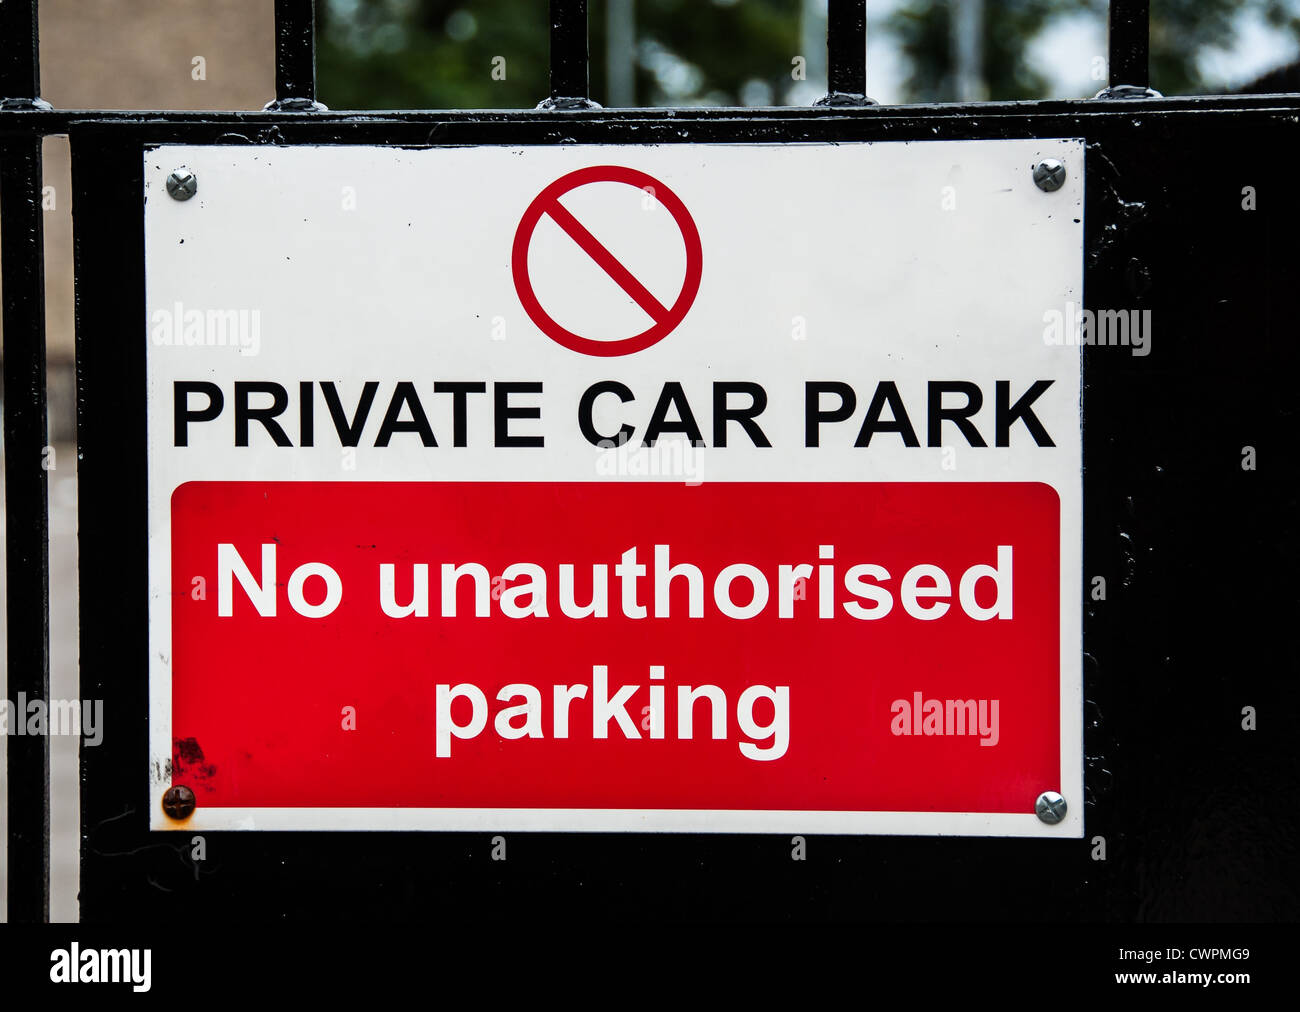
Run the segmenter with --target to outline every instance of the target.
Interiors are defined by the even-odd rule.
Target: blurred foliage
[[[1206,47],[1230,48],[1236,40],[1242,16],[1254,15],[1274,29],[1300,37],[1300,0],[1151,0],[1151,86],[1167,95],[1211,93],[1225,89],[1225,82],[1205,79],[1200,68],[1200,55]],[[1105,26],[1108,0],[985,0],[983,47],[987,97],[994,100],[1034,99],[1048,95],[1048,81],[1029,61],[1029,44],[1053,22],[1066,17],[1092,17]],[[933,0],[905,0],[887,20],[885,29],[896,38],[908,68],[904,88],[911,101],[952,101],[955,97],[950,40],[950,3]],[[1096,90],[1105,86],[1104,72]]]
[[[1089,6],[1088,0],[985,0],[983,42],[983,68],[987,97],[994,100],[1042,97],[1048,93],[1048,82],[1041,73],[1029,65],[1027,43],[1037,37],[1050,20],[1073,13]],[[956,97],[950,37],[952,4],[930,0],[906,0],[887,20],[885,29],[896,38],[908,70],[903,85],[910,101],[953,101]]]
[[[318,0],[320,27],[318,73],[322,101],[334,108],[530,108],[548,96],[548,5],[546,0]],[[636,86],[637,105],[740,104],[742,96],[779,104],[791,82],[791,59],[798,49],[800,0],[636,0],[637,36]],[[590,0],[591,95],[599,102],[605,94],[605,2]],[[504,59],[504,80],[493,78],[496,58]]]
[[[720,3],[716,0],[636,0],[637,35],[636,96],[641,105],[710,104],[714,105],[779,104],[791,83],[791,59],[799,50],[800,0],[736,0]],[[593,95],[604,95],[605,54],[602,46],[593,44]],[[605,39],[605,2],[590,2],[592,41]]]
[[[1238,25],[1242,14],[1256,14],[1266,25],[1295,39],[1300,39],[1300,0],[1152,0],[1152,36],[1151,67],[1153,87],[1167,94],[1206,94],[1225,90],[1225,82],[1204,79],[1198,70],[1195,57],[1205,46],[1226,47],[1236,41]],[[1102,0],[1093,0],[1095,6],[1104,7]]]
[[[530,108],[547,95],[548,28],[547,3],[536,0],[413,0],[318,0],[318,88],[321,100],[334,109],[432,108]],[[505,80],[492,80],[493,56],[505,56]]]
[[[318,59],[321,99],[334,108],[531,108],[548,95],[548,0],[317,0],[321,25]],[[802,0],[635,0],[637,32],[635,89],[637,105],[750,105],[808,101],[810,96],[791,79],[791,59],[800,52]],[[1223,91],[1225,82],[1204,79],[1199,56],[1208,47],[1229,48],[1235,43],[1243,14],[1255,16],[1274,29],[1300,37],[1300,0],[1152,0],[1152,86],[1169,95]],[[1105,26],[1107,0],[985,0],[983,63],[987,97],[995,100],[1041,98],[1050,92],[1044,68],[1033,66],[1030,46],[1044,31],[1074,16]],[[950,30],[951,0],[901,0],[890,15],[870,22],[902,56],[905,68],[904,93],[907,101],[951,101],[955,97]],[[590,0],[591,95],[600,102],[605,96],[605,0]]]

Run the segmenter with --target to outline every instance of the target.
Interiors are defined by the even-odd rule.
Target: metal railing
[[[49,589],[47,473],[41,462],[47,436],[45,339],[42,135],[34,134],[0,139],[0,283],[3,287],[3,350],[7,621],[7,682],[9,697],[43,701],[49,698]],[[8,798],[8,918],[14,922],[48,920],[50,831],[49,802],[50,765],[48,736],[6,735]],[[0,3],[0,99],[5,117],[40,109],[37,1]]]
[[[139,121],[142,114],[55,111],[40,99],[38,0],[5,0],[0,6],[0,201],[3,313],[4,442],[6,490],[7,666],[10,697],[23,693],[29,701],[49,699],[49,592],[47,480],[41,457],[47,441],[46,410],[41,141],[46,136],[67,132],[72,121],[102,125]],[[11,921],[38,922],[49,918],[49,744],[47,736],[10,736],[6,739],[8,782],[8,916]],[[347,114],[329,112],[316,99],[314,0],[275,0],[276,96],[261,113],[239,114],[240,122],[266,117],[328,116],[347,123]],[[529,116],[550,117],[566,110],[599,110],[590,97],[586,0],[550,0],[550,93]],[[828,0],[828,94],[817,103],[821,112],[852,113],[856,106],[867,116],[880,109],[866,94],[866,0]],[[1097,99],[1158,97],[1148,81],[1148,0],[1111,0],[1109,85]],[[405,122],[399,114],[366,114],[366,123]],[[231,114],[185,114],[185,121],[212,120]],[[148,113],[163,123],[174,114]]]

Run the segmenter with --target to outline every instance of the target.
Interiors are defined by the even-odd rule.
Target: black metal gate
[[[830,96],[812,109],[600,110],[587,100],[586,0],[551,0],[551,96],[537,111],[332,113],[315,106],[312,0],[277,0],[277,101],[259,113],[90,112],[53,110],[38,100],[36,0],[0,3],[4,349],[9,692],[48,697],[44,343],[40,149],[43,136],[70,135],[75,201],[82,697],[103,699],[109,732],[100,748],[82,750],[82,916],[85,921],[204,922],[425,919],[435,901],[467,918],[704,918],[926,920],[1290,920],[1297,911],[1296,645],[1297,496],[1292,463],[1300,438],[1294,384],[1300,362],[1291,287],[1300,276],[1300,198],[1290,157],[1300,136],[1300,95],[1163,99],[1147,91],[1147,2],[1111,0],[1111,88],[1095,100],[881,108],[865,97],[864,0],[830,0]],[[145,320],[142,151],[155,144],[460,146],[485,144],[823,142],[1036,137],[1086,138],[1085,298],[1089,308],[1130,305],[1152,310],[1158,331],[1149,357],[1086,348],[1084,403],[1084,575],[1107,578],[1107,600],[1084,599],[1086,831],[1083,841],[817,836],[804,863],[790,862],[788,837],[531,833],[514,844],[509,862],[490,862],[485,836],[441,833],[212,834],[205,863],[191,862],[187,840],[148,831]],[[9,738],[9,918],[39,922],[48,912],[48,741]],[[1244,706],[1256,708],[1259,730],[1242,730]],[[1244,448],[1255,448],[1257,468],[1242,468]],[[1106,860],[1096,860],[1095,837],[1106,838]]]

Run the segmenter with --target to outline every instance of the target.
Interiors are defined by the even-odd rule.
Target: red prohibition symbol
[[[587,167],[564,175],[546,187],[527,207],[517,227],[512,250],[513,279],[520,301],[531,320],[551,339],[574,352],[595,356],[609,357],[622,356],[643,350],[659,342],[681,323],[697,295],[702,275],[702,250],[698,230],[684,203],[672,190],[650,175],[631,168],[607,165]],[[681,232],[686,252],[686,271],[681,291],[671,306],[664,306],[602,243],[558,201],[560,196],[578,187],[595,182],[620,182],[648,192],[671,214]],[[577,244],[654,322],[648,330],[624,339],[608,341],[583,337],[564,328],[548,314],[537,299],[528,270],[528,251],[535,229],[543,215],[549,215]]]

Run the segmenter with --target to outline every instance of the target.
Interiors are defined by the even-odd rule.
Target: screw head
[[[172,172],[166,180],[166,188],[169,195],[174,199],[180,201],[187,201],[196,194],[198,185],[196,176],[193,171],[182,165]]]
[[[1066,176],[1066,169],[1062,162],[1054,158],[1048,158],[1040,161],[1033,169],[1033,178],[1036,185],[1045,192],[1053,192],[1060,189],[1064,183]]]
[[[188,818],[194,811],[196,806],[196,797],[191,789],[182,785],[170,787],[165,793],[162,800],[162,806],[167,816],[178,821]]]
[[[1067,803],[1063,796],[1054,791],[1046,791],[1039,795],[1035,804],[1035,813],[1040,820],[1046,824],[1053,825],[1060,823],[1065,817],[1068,809]]]

